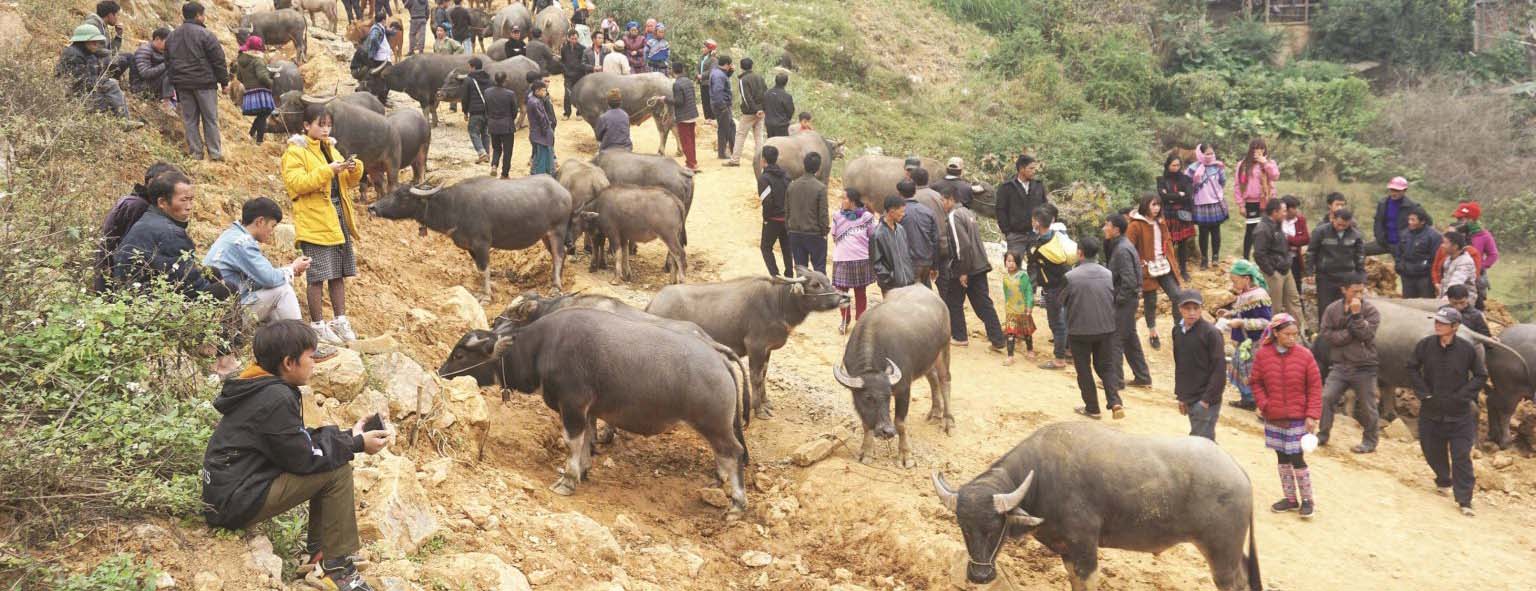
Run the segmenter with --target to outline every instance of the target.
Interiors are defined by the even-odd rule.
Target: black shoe
[[[1152,381],[1149,379],[1139,379],[1135,379],[1127,385],[1131,387],[1146,388],[1152,387]]]
[[[1281,513],[1293,511],[1297,510],[1301,506],[1295,501],[1287,499],[1282,499],[1271,506],[1272,512]]]
[[[1161,343],[1158,335],[1154,334],[1149,335],[1149,344],[1153,350],[1160,350]]]
[[[331,581],[339,591],[374,591],[357,571],[350,557],[339,559],[329,559],[322,561],[321,565],[327,579]]]
[[[1084,407],[1075,407],[1074,412],[1080,415],[1096,420],[1102,419],[1102,414],[1096,411],[1090,412]]]
[[[1255,402],[1251,401],[1238,400],[1234,400],[1227,403],[1232,407],[1245,410],[1252,411],[1256,410],[1257,407]]]
[[[1351,448],[1351,451],[1356,454],[1368,454],[1373,453],[1376,451],[1374,447],[1367,447],[1362,444],[1361,445],[1357,445]],[[1320,439],[1319,445],[1321,445],[1321,441]]]
[[[1305,500],[1300,505],[1300,517],[1304,519],[1311,519],[1315,513],[1315,509],[1314,502],[1310,500]]]

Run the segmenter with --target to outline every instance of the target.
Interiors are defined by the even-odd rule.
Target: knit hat
[[[76,27],[70,39],[71,43],[95,41],[107,41],[106,37],[95,26],[87,24],[83,24]]]
[[[264,51],[264,41],[260,36],[252,35],[247,38],[244,46],[239,49],[242,51]]]
[[[1250,277],[1255,285],[1263,289],[1268,290],[1267,282],[1258,267],[1251,261],[1244,259],[1239,259],[1233,263],[1230,270],[1230,274]]]
[[[707,49],[716,49],[718,46],[716,42],[712,39],[708,39],[703,43]]]
[[[1458,219],[1479,220],[1481,213],[1480,205],[1476,202],[1461,202],[1453,213],[1453,217]]]

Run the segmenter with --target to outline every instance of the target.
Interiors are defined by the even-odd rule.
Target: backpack
[[[1064,225],[1058,222],[1051,225],[1053,233],[1051,240],[1039,248],[1039,254],[1045,260],[1053,264],[1070,265],[1077,263],[1078,248],[1077,243],[1067,235]]]

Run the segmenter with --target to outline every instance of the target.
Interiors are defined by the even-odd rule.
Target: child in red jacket
[[[1314,509],[1310,473],[1304,458],[1301,440],[1306,434],[1315,433],[1321,414],[1322,383],[1318,367],[1312,353],[1301,343],[1299,330],[1293,317],[1282,313],[1273,318],[1261,340],[1261,345],[1254,359],[1250,382],[1259,414],[1265,420],[1265,446],[1276,451],[1279,462],[1279,473],[1285,497],[1271,507],[1275,513],[1299,510],[1302,518],[1311,519]]]

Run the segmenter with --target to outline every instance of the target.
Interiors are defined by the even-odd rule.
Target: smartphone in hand
[[[364,424],[364,432],[376,431],[386,429],[386,423],[383,417],[380,413],[375,413],[366,420]]]

